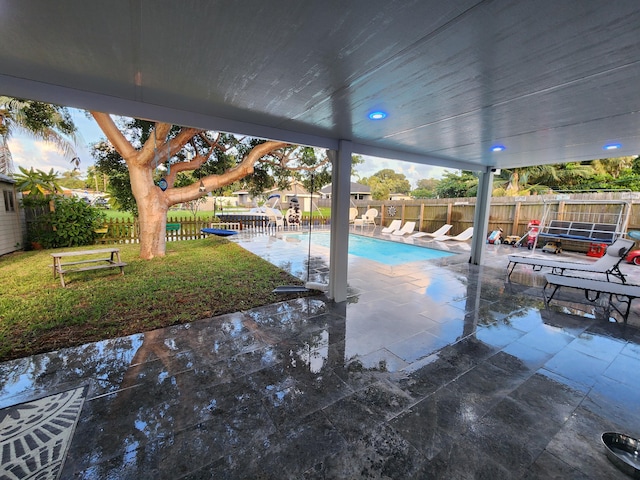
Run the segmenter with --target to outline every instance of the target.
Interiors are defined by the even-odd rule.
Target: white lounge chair
[[[285,224],[284,223],[284,217],[281,211],[273,208],[267,207],[266,210],[266,214],[269,220],[267,226],[268,227],[276,227],[276,231],[279,227],[284,229]]]
[[[396,219],[391,222],[389,226],[382,229],[380,233],[387,234],[393,233],[395,232],[400,229],[400,228],[402,224],[401,220]]]
[[[435,238],[446,234],[452,227],[452,225],[446,224],[441,227],[435,231],[431,233],[427,232],[418,232],[411,235],[411,237],[415,238],[419,238],[427,236],[428,237]]]
[[[619,265],[626,255],[634,246],[635,242],[629,239],[619,238],[608,247],[604,256],[593,263],[561,261],[529,256],[508,255],[509,264],[507,268],[509,278],[517,264],[531,265],[534,271],[538,271],[545,267],[551,268],[553,274],[563,275],[566,270],[575,271],[588,272],[605,274],[608,281],[610,275],[618,278],[625,284],[625,277],[619,269]]]
[[[472,238],[473,232],[473,227],[466,228],[466,230],[455,236],[443,235],[434,238],[433,241],[445,241],[449,240],[458,241],[466,241]]]
[[[413,232],[415,228],[416,222],[415,222],[410,221],[405,223],[405,225],[401,228],[393,232],[392,235],[400,236],[404,236],[408,233],[412,233]]]
[[[543,297],[547,306],[561,286],[578,289],[584,291],[585,297],[589,302],[597,302],[601,294],[605,294],[609,295],[609,306],[616,310],[622,317],[625,323],[627,323],[628,318],[632,301],[637,298],[640,298],[640,286],[600,280],[587,279],[576,277],[550,274],[546,274],[545,278],[547,282],[543,288]],[[623,311],[613,300],[626,306]],[[547,289],[550,285],[551,290],[551,294],[547,296]]]

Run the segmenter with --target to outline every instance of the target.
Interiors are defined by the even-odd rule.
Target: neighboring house
[[[304,211],[309,211],[311,204],[311,194],[305,188],[301,182],[297,181],[292,181],[289,189],[282,189],[277,187],[266,191],[259,197],[253,198],[248,191],[244,190],[232,192],[237,197],[239,206],[248,207],[257,207],[259,203],[267,201],[268,198],[275,195],[280,197],[275,208],[287,209],[291,198],[298,197],[300,208]],[[322,195],[315,193],[313,198],[319,199]],[[270,200],[268,205],[273,205],[276,200]]]
[[[237,205],[243,207],[253,207],[255,202],[247,190],[241,190],[231,193],[237,197]]]
[[[0,255],[23,249],[24,239],[21,216],[17,197],[15,189],[15,180],[9,177],[0,174],[0,190],[2,190],[0,209]]]
[[[399,201],[410,200],[414,199],[409,195],[400,193],[391,193],[389,196],[389,200],[394,201]]]
[[[298,181],[292,181],[289,188],[287,189],[274,188],[264,192],[264,197],[268,198],[273,195],[280,195],[280,201],[276,207],[279,208],[284,209],[288,208],[291,198],[298,197],[300,208],[303,212],[308,212],[311,207],[311,194],[306,189],[302,183]],[[319,199],[320,195],[317,193],[314,194],[315,199]]]
[[[367,201],[372,199],[371,190],[369,186],[353,182],[350,182],[350,196],[352,201],[359,200],[367,200]],[[323,198],[330,199],[332,191],[332,184],[329,184],[320,189],[320,193]]]

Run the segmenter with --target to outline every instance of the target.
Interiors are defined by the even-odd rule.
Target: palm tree
[[[510,196],[521,195],[527,195],[534,191],[537,192],[546,191],[554,189],[566,189],[575,185],[579,180],[593,175],[594,170],[591,166],[575,162],[564,164],[555,164],[541,165],[502,170],[500,177],[495,180],[495,187],[504,189],[505,194]]]
[[[542,165],[538,166],[523,167],[511,169],[503,169],[499,178],[494,182],[495,186],[504,189],[506,195],[510,196],[523,195],[529,195],[534,189],[535,191],[549,189],[544,185],[540,185],[538,179],[546,173],[553,176],[554,165]]]
[[[609,158],[605,158],[592,161],[591,164],[595,172],[599,174],[610,174],[614,179],[618,178],[623,170],[631,168],[635,157],[633,156],[623,156],[625,157]]]
[[[535,179],[541,183],[544,183],[555,190],[569,190],[576,187],[583,180],[590,177],[594,174],[594,170],[592,166],[578,162],[568,162],[570,163],[551,165],[552,169],[544,169]]]
[[[26,133],[37,139],[53,144],[64,156],[70,158],[72,163],[78,166],[79,160],[74,149],[76,128],[66,107],[62,107],[41,102],[27,100],[4,96],[0,96],[0,174],[10,175],[14,172],[11,152],[8,146],[8,141],[12,134],[19,132]]]

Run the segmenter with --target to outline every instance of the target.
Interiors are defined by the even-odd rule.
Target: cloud
[[[416,188],[418,180],[429,178],[433,178],[440,179],[447,170],[447,169],[440,167],[396,160],[367,156],[363,156],[364,163],[356,166],[356,171],[358,178],[369,177],[381,170],[386,169],[390,169],[398,173],[404,174],[411,184],[412,188]]]
[[[20,166],[26,169],[32,168],[47,171],[53,168],[56,171],[60,171],[71,170],[72,168],[68,160],[56,150],[55,146],[48,143],[31,139],[24,137],[14,137],[9,140],[8,144],[13,158],[13,162],[16,167]]]
[[[16,134],[10,138],[8,143],[16,170],[18,166],[28,169],[33,168],[48,172],[51,168],[60,173],[72,170],[75,165],[71,164],[70,159],[59,153],[54,145],[43,141],[36,140],[26,134]],[[75,109],[69,109],[74,122],[78,130],[77,135],[78,143],[75,147],[76,154],[81,159],[80,169],[84,171],[95,162],[90,151],[90,146],[105,137],[94,119],[86,117],[83,111]]]

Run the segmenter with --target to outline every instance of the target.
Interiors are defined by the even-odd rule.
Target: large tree
[[[439,198],[449,198],[472,197],[477,195],[478,178],[474,172],[464,171],[456,172],[446,171],[436,187],[436,191]]]
[[[410,194],[411,186],[405,175],[401,173],[397,173],[391,169],[384,169],[377,172],[368,178],[363,178],[360,183],[368,185],[371,189],[373,199],[384,200],[389,199],[389,194],[393,193]]]
[[[253,185],[267,186],[275,180],[284,184],[292,171],[301,172],[321,167],[329,162],[326,157],[319,160],[316,152],[308,147],[300,147],[277,141],[265,141],[247,138],[239,139],[231,135],[162,123],[134,122],[133,127],[140,129],[135,144],[123,133],[109,114],[98,112],[90,112],[112,145],[125,162],[133,196],[136,203],[140,228],[140,255],[143,260],[165,255],[166,216],[170,206],[199,199],[206,194],[251,176]],[[191,171],[198,181],[184,186],[177,186],[178,176]],[[155,182],[154,174],[162,164],[164,173],[165,191]]]
[[[433,198],[437,197],[437,193],[436,189],[439,182],[439,179],[430,178],[418,180],[417,184],[417,188],[410,193],[415,198]]]

